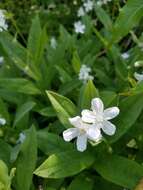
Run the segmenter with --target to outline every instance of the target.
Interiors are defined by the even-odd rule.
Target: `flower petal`
[[[110,122],[108,121],[104,121],[103,124],[102,129],[104,132],[106,134],[111,136],[115,134],[116,128],[116,126]]]
[[[81,112],[82,117],[82,121],[85,122],[90,123],[94,123],[95,121],[95,114],[91,111],[86,109]]]
[[[76,141],[77,149],[78,151],[82,152],[86,150],[87,146],[87,135],[85,134],[81,134],[81,135],[77,137],[77,143]]]
[[[143,74],[140,74],[136,72],[135,71],[134,76],[136,79],[137,80],[140,82],[141,81],[143,81]]]
[[[104,112],[104,118],[108,120],[112,119],[118,115],[120,111],[118,107],[110,107],[112,108],[105,109]]]
[[[6,120],[4,118],[0,118],[0,125],[5,125],[6,124]]]
[[[100,140],[102,136],[101,133],[100,129],[95,126],[91,126],[87,131],[88,138],[91,140],[95,141],[96,142]]]
[[[76,137],[77,137],[79,132],[77,128],[70,128],[68,129],[63,132],[63,137],[65,141],[69,142],[70,141]]]
[[[79,116],[75,116],[77,117],[69,118],[69,122],[74,126],[77,128],[80,128],[81,126],[81,118]]]
[[[97,113],[98,114],[99,114],[103,113],[104,107],[102,100],[99,98],[95,98],[93,99],[92,100],[91,105],[91,109]]]

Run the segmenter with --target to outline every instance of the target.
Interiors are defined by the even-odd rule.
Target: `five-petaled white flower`
[[[140,74],[136,72],[135,71],[134,76],[138,82],[143,81],[143,73],[141,74]]]
[[[82,119],[78,116],[77,116],[73,118],[69,118],[69,122],[74,126],[74,128],[70,128],[66,130],[63,132],[63,136],[64,140],[68,142],[75,138],[77,138],[76,144],[77,146],[77,150],[81,152],[85,151],[87,147],[87,141],[88,139],[95,142],[99,142],[101,140],[102,136],[100,131],[101,130],[96,127],[90,124],[88,124],[82,121]]]
[[[86,0],[88,1],[84,2],[83,6],[85,7],[85,10],[87,13],[92,10],[94,5],[93,1],[90,0]]]
[[[81,17],[85,15],[85,12],[83,7],[80,7],[77,13],[78,17]]]
[[[85,25],[80,21],[76,22],[74,24],[75,32],[77,33],[81,33],[82,35],[85,31]]]
[[[4,31],[2,30],[7,30],[8,26],[5,19],[5,10],[0,10],[0,32]]]
[[[89,80],[93,80],[94,78],[91,74],[90,76],[91,68],[90,67],[83,64],[80,69],[79,76],[78,74],[79,80],[80,80],[84,81],[82,82],[85,83]]]
[[[99,98],[94,98],[91,103],[91,107],[92,111],[86,109],[81,112],[82,117],[82,121],[91,124],[93,124],[93,126],[98,127],[100,129],[102,129],[105,134],[110,135],[114,135],[116,130],[116,126],[109,121],[110,120],[117,116],[119,113],[119,108],[117,107],[111,107],[104,110],[104,105],[101,99]]]

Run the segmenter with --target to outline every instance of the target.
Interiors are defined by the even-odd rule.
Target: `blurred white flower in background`
[[[3,10],[0,9],[0,32],[4,31],[2,30],[7,30],[8,28],[8,26],[6,22],[5,13],[7,11]]]
[[[143,67],[143,61],[141,60],[142,61],[137,61],[134,63],[134,67]]]
[[[88,0],[84,2],[83,5],[85,7],[85,11],[88,13],[89,12],[93,9],[94,4],[93,1],[89,0]]]
[[[83,7],[80,7],[77,14],[79,18],[80,17],[81,17],[85,15],[85,12]]]
[[[82,121],[91,124],[93,124],[93,126],[98,127],[100,129],[102,129],[105,134],[110,135],[114,135],[116,130],[116,126],[109,121],[110,120],[116,117],[119,113],[119,108],[117,107],[111,107],[104,110],[104,105],[101,99],[99,98],[94,98],[91,103],[91,107],[92,111],[86,109],[81,112],[82,117]]]
[[[93,80],[94,78],[91,74],[90,76],[91,68],[83,64],[80,69],[79,76],[78,76],[80,81],[81,79],[83,82],[84,83],[85,83],[89,80]]]
[[[121,54],[121,57],[124,59],[128,59],[130,56],[131,55],[127,52],[125,52]]]
[[[76,22],[74,24],[75,32],[77,33],[81,33],[82,35],[85,31],[85,27],[86,28],[84,24],[80,21]]]
[[[4,118],[0,118],[0,125],[5,125],[6,123],[6,119]]]
[[[57,45],[57,42],[55,37],[52,37],[50,41],[50,44],[53,49],[56,49]]]
[[[107,3],[113,1],[111,0],[98,0],[97,5],[102,6],[102,5],[106,5]]]
[[[70,128],[66,130],[63,132],[63,136],[64,140],[68,142],[75,138],[77,138],[76,144],[77,148],[77,150],[81,152],[85,151],[87,147],[87,143],[88,139],[97,143],[100,142],[100,141],[102,137],[100,130],[94,126],[91,125],[83,122],[81,118],[78,116],[77,116],[73,118],[69,118],[69,122],[74,126],[74,128]]]
[[[141,74],[140,74],[136,72],[135,71],[134,76],[135,78],[138,82],[143,81],[143,73]]]
[[[3,64],[4,60],[4,57],[2,56],[0,56],[0,65]]]
[[[21,144],[25,141],[26,137],[25,133],[21,132],[19,135],[19,140],[18,138],[17,143],[20,143]]]

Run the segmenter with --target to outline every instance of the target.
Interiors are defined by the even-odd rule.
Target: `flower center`
[[[100,123],[104,121],[104,119],[103,115],[96,115],[96,119],[95,119],[97,123]]]

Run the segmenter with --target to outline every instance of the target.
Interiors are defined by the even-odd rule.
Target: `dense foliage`
[[[128,189],[142,190],[143,166],[143,98],[143,40],[142,27],[143,5],[142,0],[115,1],[105,0],[92,1],[88,0],[80,1],[52,1],[41,0],[21,1],[1,0],[0,8],[5,10],[5,21],[0,11],[0,136],[0,190],[100,190],[119,190]],[[66,132],[77,129],[75,136],[77,140],[72,140],[70,134],[67,139]],[[83,139],[78,143],[78,138],[84,133],[87,137],[88,143],[83,143]],[[79,16],[79,10],[82,6],[84,14]],[[112,119],[112,126],[109,120]],[[105,123],[109,125],[104,127]]]

